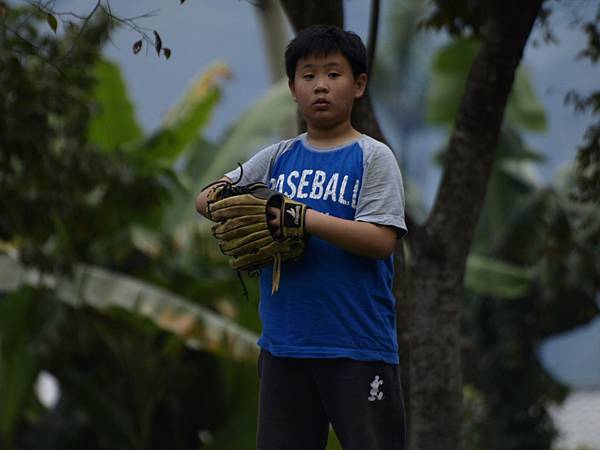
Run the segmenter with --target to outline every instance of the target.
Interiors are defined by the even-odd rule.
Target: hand
[[[268,210],[268,224],[271,229],[272,229],[273,233],[277,236],[279,235],[280,221],[281,210],[279,208],[273,207],[269,207]]]

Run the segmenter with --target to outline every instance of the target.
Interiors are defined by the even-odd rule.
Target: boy
[[[260,313],[263,329],[258,343],[261,348],[259,360],[259,408],[257,446],[259,450],[321,450],[325,448],[330,423],[345,450],[395,450],[404,448],[404,413],[399,376],[394,297],[392,293],[393,268],[392,255],[397,239],[407,233],[404,218],[404,196],[400,171],[391,150],[383,144],[354,130],[350,121],[353,102],[364,94],[367,83],[365,46],[357,35],[331,26],[313,26],[303,31],[288,45],[285,56],[290,91],[307,125],[307,133],[265,148],[244,164],[241,185],[259,181],[310,207],[305,215],[305,229],[309,237],[302,261],[282,263],[280,290],[271,294],[272,268],[266,267],[262,272],[260,282]],[[197,211],[206,216],[206,189],[197,198]],[[225,180],[236,180],[241,172],[237,169],[225,175]]]

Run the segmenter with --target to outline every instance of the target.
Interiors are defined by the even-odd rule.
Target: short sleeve
[[[395,157],[390,148],[374,139],[369,138],[362,142],[364,154],[363,177],[354,220],[395,227],[398,231],[399,238],[405,235],[407,231],[405,219],[405,197],[401,172]]]
[[[278,148],[278,144],[273,144],[259,151],[242,165],[243,170],[242,177],[239,181],[239,184],[244,185],[251,183],[260,182],[267,184],[268,182],[270,168]],[[240,167],[237,168],[227,173],[224,175],[233,181],[237,181],[240,176]]]

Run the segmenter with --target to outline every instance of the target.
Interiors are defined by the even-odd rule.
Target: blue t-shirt
[[[392,257],[377,260],[355,255],[339,248],[315,236],[310,236],[303,257],[299,262],[282,262],[279,290],[271,295],[272,267],[263,268],[260,280],[260,316],[262,324],[262,333],[258,345],[276,356],[306,358],[336,358],[345,357],[359,360],[398,363],[395,304],[392,288],[394,270]],[[336,149],[321,150],[310,147],[304,134],[297,138],[268,147],[244,164],[244,177],[240,183],[262,181],[289,197],[306,204],[317,211],[345,219],[366,221],[395,227],[402,236],[406,231],[404,216],[404,196],[400,171],[391,150],[383,144],[365,136]],[[225,174],[232,179],[238,179],[239,170]]]

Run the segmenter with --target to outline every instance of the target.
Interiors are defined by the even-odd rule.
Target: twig
[[[18,31],[13,29],[9,27],[5,27],[7,31],[13,33],[16,37],[24,42],[32,48],[34,52],[35,57],[39,58],[47,64],[54,68],[66,81],[70,81],[68,75],[55,63],[48,57],[44,48],[36,45],[31,42],[26,38],[20,35]],[[15,53],[20,54],[26,56],[32,56],[23,52],[15,51]]]
[[[27,24],[30,19],[38,12],[51,15],[60,18],[64,28],[67,22],[72,23],[65,18],[73,18],[80,22],[80,27],[77,35],[72,45],[66,53],[57,60],[61,61],[68,60],[74,51],[79,47],[81,39],[80,39],[94,15],[101,11],[107,16],[110,21],[110,29],[114,28],[115,23],[121,24],[140,35],[144,41],[148,42],[147,49],[151,46],[156,47],[156,41],[151,35],[151,33],[157,33],[153,29],[141,26],[136,23],[137,20],[144,19],[155,16],[160,10],[153,10],[139,15],[128,17],[120,17],[114,14],[111,7],[110,0],[96,0],[94,5],[90,12],[86,15],[78,14],[72,11],[56,11],[54,8],[56,0],[25,0],[26,3],[34,9],[17,25],[16,29],[5,27],[6,31],[12,33],[19,39],[29,44],[34,51],[34,56],[38,57],[55,69],[65,78],[68,79],[66,73],[53,61],[51,61],[47,54],[47,50],[34,44],[19,33],[20,29]],[[108,39],[112,42],[109,32]]]

